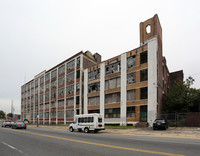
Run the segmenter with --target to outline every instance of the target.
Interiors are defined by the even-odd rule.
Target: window
[[[88,106],[95,106],[100,105],[100,97],[98,96],[94,96],[96,97],[89,97],[88,100]]]
[[[39,112],[39,118],[42,119],[43,117],[43,112]]]
[[[58,103],[58,107],[64,107],[64,100],[59,100]]]
[[[100,123],[102,122],[102,118],[100,116],[98,119],[99,124]]]
[[[80,83],[77,83],[76,86],[76,92],[79,92],[80,90]]]
[[[78,57],[76,61],[76,65],[77,67],[80,66],[80,57]]]
[[[88,80],[90,81],[96,79],[98,79],[100,76],[100,69],[99,68],[90,72],[88,72]]]
[[[56,118],[56,111],[51,111],[51,118]]]
[[[45,112],[45,119],[49,119],[49,112]]]
[[[62,65],[62,66],[58,68],[58,73],[59,75],[64,73],[65,71],[65,65]]]
[[[34,86],[34,82],[31,83],[31,88],[35,87]]]
[[[40,79],[40,84],[44,83],[44,77],[43,75]]]
[[[119,77],[111,79],[105,81],[105,90],[117,88],[119,88],[121,83],[121,78]]]
[[[105,104],[119,103],[120,101],[120,92],[116,92],[118,93],[106,94],[105,97]]]
[[[43,110],[43,104],[40,104],[40,110]]]
[[[45,83],[45,91],[48,91],[49,89],[49,83]]]
[[[71,62],[67,63],[67,70],[69,70],[73,69],[75,65],[75,61],[73,59]]]
[[[58,118],[64,118],[64,111],[58,111]]]
[[[45,103],[45,109],[49,109],[49,103]]]
[[[75,81],[74,80],[74,72],[71,73],[66,76],[67,82]]]
[[[58,88],[58,95],[59,97],[63,97],[64,95],[64,88],[60,88],[59,90]]]
[[[38,103],[38,96],[35,96],[35,103]]]
[[[105,71],[106,75],[108,75],[114,73],[119,72],[121,68],[121,64],[119,60],[118,62],[110,64],[105,67]]]
[[[135,56],[133,56],[128,58],[127,59],[127,67],[128,69],[136,66],[136,61]]]
[[[55,107],[55,102],[51,102],[51,108],[55,108],[56,106]]]
[[[66,89],[66,94],[70,94],[74,93],[74,85],[69,85],[71,86],[67,86]]]
[[[78,123],[90,123],[94,121],[94,118],[92,117],[81,117],[79,118],[78,119]]]
[[[66,110],[66,117],[69,118],[73,118],[74,115],[74,111],[72,110]]]
[[[130,106],[132,107],[127,107],[127,112],[126,110],[127,115],[126,116],[130,118],[131,116],[131,118],[135,118],[136,116],[135,110],[135,106]]]
[[[134,72],[127,74],[127,85],[133,84],[136,83],[136,73]]]
[[[96,82],[98,83],[89,84],[88,87],[88,93],[92,93],[95,92],[100,91],[100,82]]]
[[[45,75],[45,81],[48,81],[50,78],[50,73],[49,73]]]
[[[76,71],[76,79],[79,79],[80,77],[80,70]]]
[[[64,85],[64,76],[63,76],[59,78],[58,81],[58,86]]]
[[[66,106],[74,106],[74,98],[70,98],[66,100]]]
[[[40,94],[40,102],[43,102],[43,94]]]
[[[56,88],[57,87],[57,83],[56,79],[52,81],[51,82],[51,89]]]
[[[147,63],[148,58],[147,51],[140,53],[140,64]]]
[[[45,96],[45,101],[48,101],[49,99],[49,93],[46,93]]]
[[[51,78],[53,78],[57,76],[57,69],[51,72]]]
[[[35,82],[35,87],[39,86],[38,85],[38,79],[36,79]]]
[[[110,109],[105,109],[105,118],[120,118],[120,108],[108,108]]]
[[[79,105],[80,101],[80,100],[79,96],[76,96],[76,105]]]
[[[44,85],[41,85],[40,88],[40,92],[43,92],[44,90]]]
[[[52,90],[51,93],[51,98],[56,98],[56,90]]]
[[[99,115],[100,111],[99,109],[94,109],[96,110],[88,110],[88,114],[98,113]]]
[[[132,90],[127,90],[127,101],[132,101],[136,100],[136,90],[134,89]]]
[[[147,99],[148,97],[148,91],[147,87],[143,87],[145,88],[140,88],[140,99]]]
[[[143,81],[147,81],[148,79],[148,70],[146,69],[142,70],[140,70],[140,81],[142,82]]]
[[[36,87],[35,90],[35,94],[38,94],[38,87]]]

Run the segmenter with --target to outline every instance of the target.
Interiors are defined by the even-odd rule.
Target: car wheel
[[[86,127],[84,130],[85,133],[89,133],[89,129]]]
[[[75,131],[74,130],[73,127],[70,127],[69,130],[71,132]]]

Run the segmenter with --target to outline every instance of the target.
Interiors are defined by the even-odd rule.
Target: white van
[[[105,130],[104,125],[103,115],[95,113],[93,114],[89,114],[75,115],[74,120],[74,122],[70,124],[69,129],[70,132],[73,132],[74,130],[78,130],[79,132],[84,131],[85,133],[89,133],[90,131],[94,131],[95,133],[101,130]]]

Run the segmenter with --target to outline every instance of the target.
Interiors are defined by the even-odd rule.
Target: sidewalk
[[[187,127],[180,127],[174,128],[176,127],[171,127],[167,130],[152,130],[152,128],[140,128],[122,129],[107,129],[103,131],[99,132],[101,133],[116,134],[126,135],[141,136],[151,136],[160,137],[177,138],[181,138],[196,139],[200,139],[200,128],[196,127],[191,127],[193,128]],[[38,129],[39,128],[42,128],[53,129],[57,130],[68,131],[68,126],[55,126],[39,125]],[[28,127],[38,127],[35,125],[28,125]]]

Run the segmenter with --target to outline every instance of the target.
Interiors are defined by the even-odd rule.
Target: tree
[[[1,120],[3,118],[5,118],[5,115],[4,111],[0,110],[0,116]]]
[[[163,96],[165,96],[164,100],[165,99],[163,107],[163,111],[164,113],[168,113],[177,112],[177,113],[184,112],[199,112],[200,110],[200,90],[193,88],[191,88],[191,86],[194,82],[194,80],[192,77],[188,77],[186,80],[186,81],[181,82],[177,82],[171,87],[173,88],[168,89],[167,93]]]
[[[8,113],[7,116],[7,117],[11,117],[12,119],[13,115],[12,113]]]

